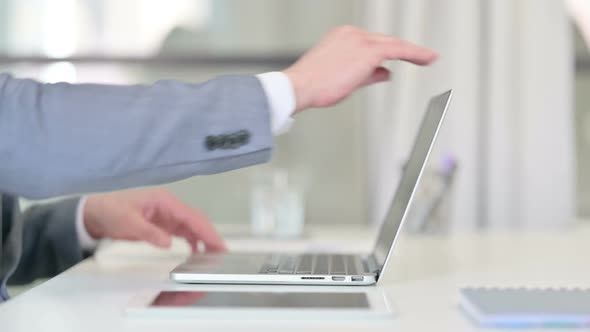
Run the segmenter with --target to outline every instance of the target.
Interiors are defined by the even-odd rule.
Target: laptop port
[[[332,279],[334,281],[344,281],[345,279],[345,277],[343,276],[333,276]]]
[[[352,276],[351,279],[351,281],[356,282],[361,282],[365,279],[364,278],[363,276]]]
[[[323,280],[326,278],[322,277],[301,277],[302,280]]]

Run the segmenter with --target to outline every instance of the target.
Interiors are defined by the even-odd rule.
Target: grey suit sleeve
[[[41,84],[32,80],[16,79],[6,74],[0,74],[0,188],[0,192],[32,198],[41,198],[66,194],[112,190],[143,185],[152,185],[170,182],[196,175],[217,173],[269,161],[272,144],[269,109],[263,89],[257,78],[251,75],[236,75],[224,76],[199,84],[191,84],[174,81],[161,81],[149,86],[117,86],[86,84]]]
[[[26,284],[40,278],[50,278],[60,273],[84,259],[76,232],[75,222],[78,199],[69,199],[57,203],[33,206],[23,213],[23,229],[22,254],[17,268],[8,281],[11,284]]]

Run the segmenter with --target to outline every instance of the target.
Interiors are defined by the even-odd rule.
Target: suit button
[[[218,143],[218,141],[216,137],[214,136],[208,136],[207,135],[205,144],[207,149],[207,150],[212,151],[216,149],[217,149]]]
[[[236,134],[238,137],[239,144],[243,146],[244,145],[248,144],[250,140],[250,135],[249,131],[245,130],[241,130],[243,131],[240,131]]]
[[[239,136],[235,135],[228,136],[229,148],[234,149],[236,149],[240,147],[240,141]]]
[[[231,148],[231,136],[225,135],[220,135],[219,138],[219,147],[222,149],[227,149]]]

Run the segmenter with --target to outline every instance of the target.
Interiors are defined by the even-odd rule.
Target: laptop
[[[373,250],[370,254],[335,254],[310,252],[297,254],[261,253],[230,253],[194,255],[170,272],[170,279],[180,283],[233,284],[292,284],[315,285],[368,285],[376,283],[388,262],[406,216],[416,188],[421,176],[449,105],[452,90],[431,98],[393,199],[382,225]]]

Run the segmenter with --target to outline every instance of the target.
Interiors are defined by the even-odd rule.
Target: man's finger
[[[175,217],[170,209],[165,209],[160,206],[155,206],[149,218],[145,212],[144,217],[152,223],[161,229],[170,234],[176,234],[176,230],[183,226],[180,220]]]
[[[387,68],[383,67],[379,67],[374,70],[374,71],[370,76],[363,84],[365,86],[371,85],[376,83],[383,82],[390,80],[391,74],[391,73]]]
[[[438,58],[438,54],[431,50],[411,43],[403,40],[399,40],[395,39],[394,41],[386,41],[378,43],[380,50],[378,51],[385,60],[401,60],[413,63],[419,65],[428,65]]]
[[[132,214],[128,223],[130,228],[129,230],[135,239],[148,242],[158,247],[163,248],[169,248],[171,244],[171,236],[163,230],[158,227],[138,214]]]
[[[198,239],[185,225],[181,224],[177,228],[174,233],[174,235],[184,238],[187,242],[191,248],[191,252],[194,254],[198,252]]]
[[[181,202],[173,198],[169,198],[162,203],[167,205],[167,209],[172,212],[173,217],[180,223],[184,225],[188,231],[192,233],[197,238],[203,241],[208,250],[218,251],[222,251],[226,249],[224,242],[211,223],[207,220],[205,216]]]
[[[197,244],[198,238],[191,230],[189,230],[185,224],[174,212],[175,207],[171,207],[168,203],[165,209],[161,207],[152,209],[155,211],[151,215],[150,222],[151,222],[161,229],[172,235],[184,238],[191,248],[193,254],[198,252],[198,248]]]

